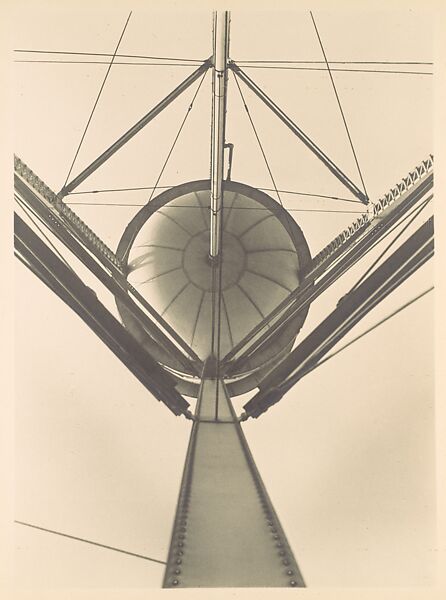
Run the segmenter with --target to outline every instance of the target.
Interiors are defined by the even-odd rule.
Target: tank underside
[[[180,185],[161,194],[141,209],[127,227],[120,242],[117,254],[126,263],[128,280],[148,301],[203,362],[210,356],[213,312],[213,290],[215,286],[215,273],[209,260],[210,180],[201,180]],[[297,287],[311,260],[309,249],[301,230],[287,212],[269,196],[252,187],[226,180],[223,195],[221,262],[221,291],[219,339],[219,356],[221,360],[292,291]],[[231,395],[238,395],[256,387],[259,381],[290,349],[306,317],[305,311],[295,318],[287,329],[264,349],[253,354],[240,372],[233,373],[227,384]],[[137,320],[118,301],[118,308],[125,325],[153,356],[176,376],[180,384],[177,388],[186,395],[196,396],[199,380],[195,379],[155,343]]]

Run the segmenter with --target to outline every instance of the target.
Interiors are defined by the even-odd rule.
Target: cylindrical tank
[[[212,315],[212,268],[209,258],[210,180],[200,180],[174,187],[162,193],[141,209],[127,226],[118,247],[117,254],[126,266],[128,280],[147,300],[204,362],[211,350]],[[302,231],[286,211],[268,195],[247,185],[225,180],[223,200],[223,232],[221,256],[221,284],[220,355],[221,359],[298,286],[311,261],[310,253]],[[260,352],[254,353],[241,372],[233,373],[228,383],[231,394],[236,395],[254,388],[262,376],[289,351],[306,317],[307,309],[295,317],[286,331]],[[187,395],[195,396],[199,385],[176,362],[156,345],[141,325],[119,301],[118,308],[125,325],[153,356],[183,383],[178,388]]]

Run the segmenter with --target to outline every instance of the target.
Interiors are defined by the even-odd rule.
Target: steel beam
[[[208,59],[197,69],[190,75],[143,117],[97,158],[76,177],[59,191],[59,196],[63,197],[70,193],[124,145],[137,133],[174,101],[177,97],[192,85],[196,80],[200,78],[211,65],[211,59]]]
[[[158,364],[134,339],[131,335],[101,303],[94,292],[45,244],[19,216],[14,214],[14,242],[17,255],[28,268],[68,305],[72,308],[138,379],[154,397],[163,402],[176,415],[185,414],[189,419],[192,415],[188,411],[189,403],[175,390],[175,380],[166,373]],[[56,364],[57,360],[49,363]]]
[[[228,367],[228,374],[241,367],[249,358],[253,352],[267,344],[273,335],[279,335],[283,328],[286,328],[299,311],[304,309],[359,260],[365,256],[384,236],[389,230],[401,220],[408,210],[421,200],[432,187],[434,174],[430,173],[399,200],[395,207],[389,207],[382,216],[366,223],[361,230],[353,235],[322,263],[315,266],[307,275],[296,289],[292,292],[260,323],[224,357],[223,361]]]
[[[251,416],[256,418],[281,399],[286,392],[302,377],[316,366],[319,360],[363,317],[429,259],[434,254],[434,233],[433,216],[411,236],[380,266],[368,277],[348,294],[342,298],[335,310],[310,333],[260,384],[258,393],[244,406],[245,414],[242,418]]]
[[[284,113],[272,99],[268,97],[265,93],[234,61],[230,61],[228,65],[234,72],[265,104],[309,149],[337,178],[346,188],[364,204],[368,204],[369,200],[367,196],[359,189],[308,136]]]
[[[121,270],[109,261],[105,261],[101,253],[95,252],[94,256],[103,263],[101,265],[90,253],[94,253],[95,248],[87,246],[88,250],[84,247],[84,240],[78,234],[75,238],[71,223],[65,222],[64,217],[43,203],[36,191],[32,190],[29,184],[15,175],[15,188],[17,193],[52,233],[82,262],[117,299],[121,300],[146,329],[148,333],[160,347],[190,373],[199,375],[201,362],[199,358],[178,335],[126,279]],[[166,334],[148,316],[132,298],[131,294],[140,305],[162,326]],[[188,355],[183,354],[180,348]]]
[[[252,457],[223,382],[208,376],[203,377],[188,449],[163,585],[164,588],[222,587],[305,587],[302,576]],[[219,397],[218,421],[215,417],[217,397]]]

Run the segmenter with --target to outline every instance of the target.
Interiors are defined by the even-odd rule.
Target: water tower
[[[177,391],[197,399],[192,430],[164,581],[164,587],[186,587],[303,586],[303,579],[254,463],[231,403],[231,397],[253,390],[265,376],[290,350],[307,314],[308,308],[293,318],[289,325],[266,347],[253,352],[240,369],[228,356],[252,330],[298,286],[311,262],[310,253],[302,231],[281,205],[263,192],[225,177],[225,125],[229,32],[229,12],[214,16],[213,93],[211,144],[211,179],[192,181],[165,191],[141,209],[125,229],[117,250],[129,283],[144,297],[149,299],[156,311],[193,351],[203,366],[200,373],[186,369],[159,345],[121,301],[118,306],[124,325],[138,341],[177,382]]]
[[[424,207],[432,186],[432,156],[421,164],[312,259],[303,232],[283,207],[264,192],[231,179],[231,145],[225,142],[225,127],[228,68],[249,87],[359,201],[368,205],[369,199],[279,107],[229,58],[229,12],[214,14],[213,55],[56,195],[17,157],[15,164],[15,187],[17,196],[48,228],[114,295],[122,323],[117,320],[74,272],[16,215],[16,254],[82,318],[158,399],[163,401],[176,415],[184,415],[192,424],[163,584],[170,588],[213,587],[304,587],[304,580],[246,442],[240,423],[248,416],[256,418],[276,402],[304,375],[365,315],[433,255],[433,220],[429,219],[367,278],[368,272],[325,319],[291,352],[312,301],[352,266],[406,216],[407,211]],[[125,228],[115,254],[73,213],[63,199],[211,67],[213,74],[210,178],[187,182],[161,193],[142,208]],[[241,417],[236,414],[230,399],[256,388],[260,390],[245,406]],[[192,398],[196,406],[193,412],[184,397]]]

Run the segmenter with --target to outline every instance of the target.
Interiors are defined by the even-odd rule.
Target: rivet
[[[176,565],[177,563],[178,565],[182,564],[182,560],[180,559],[176,559],[175,563],[176,561]]]
[[[279,535],[278,534],[274,534],[273,537],[275,539],[279,539]]]
[[[177,575],[181,573],[181,569],[178,568],[174,570],[174,573]],[[292,574],[292,572],[291,572],[287,574]]]
[[[183,551],[182,550],[178,550],[176,554],[179,556],[182,556],[183,555]]]
[[[298,584],[297,583],[295,580],[291,580],[290,583],[291,586],[294,587]]]
[[[177,543],[178,548],[179,547],[183,547],[184,546],[184,542],[181,541]]]
[[[273,524],[271,520],[268,520],[267,523],[268,525],[272,526]]]
[[[279,552],[279,556],[285,556],[286,553],[285,550],[280,550]]]
[[[289,569],[288,571],[287,569],[287,575],[289,575],[289,576],[293,575],[293,571]]]
[[[181,527],[180,526],[179,531],[184,533],[185,531],[186,533],[186,529],[185,527]]]
[[[185,539],[185,535],[183,534],[181,534],[177,537],[181,540]]]
[[[275,545],[280,548],[281,547],[284,545],[280,542],[279,542]]]
[[[281,562],[286,566],[288,566],[290,563],[291,562],[287,559],[285,559]]]
[[[177,585],[179,584],[179,580],[178,579],[174,579],[172,582],[172,584],[176,586]]]

